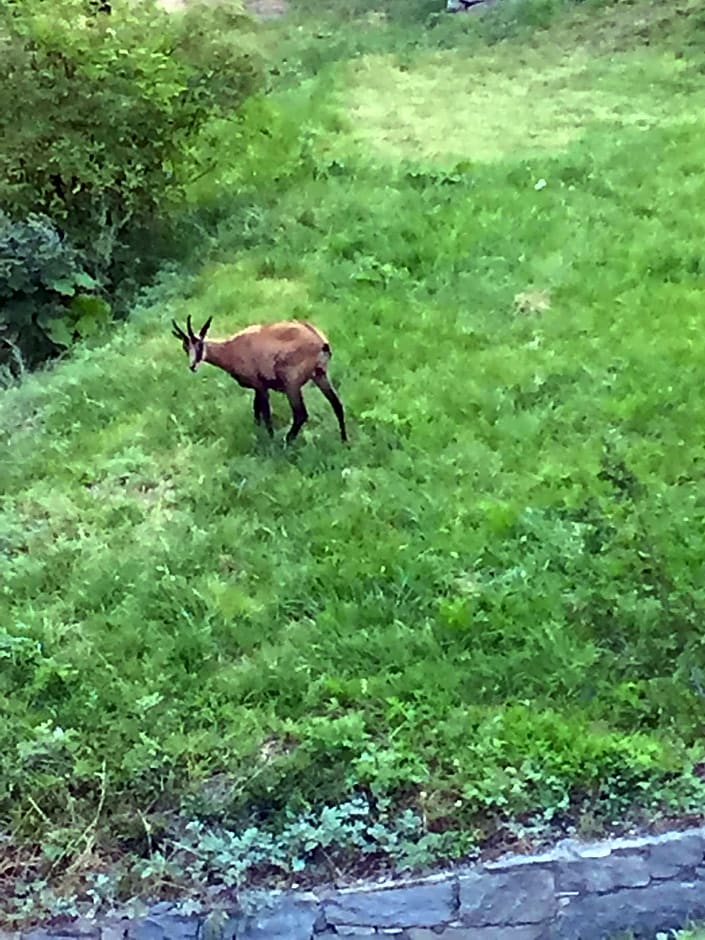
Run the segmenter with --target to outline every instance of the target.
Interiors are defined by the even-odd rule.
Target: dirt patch
[[[259,19],[270,19],[283,16],[287,11],[287,0],[244,0],[244,4],[247,9]],[[170,12],[175,12],[186,7],[191,0],[160,0],[163,7]]]
[[[257,17],[263,19],[270,19],[283,16],[287,11],[287,0],[245,0],[246,7]]]

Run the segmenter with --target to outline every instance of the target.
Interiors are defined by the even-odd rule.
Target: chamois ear
[[[205,322],[201,328],[199,332],[199,338],[204,339],[206,334],[208,331],[211,325],[213,317],[211,315]]]

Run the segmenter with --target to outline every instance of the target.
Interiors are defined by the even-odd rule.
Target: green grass
[[[450,17],[434,24],[354,16],[333,35],[320,17],[312,35],[305,7],[263,37],[281,61],[270,95],[249,105],[236,125],[215,127],[203,150],[219,167],[191,187],[188,211],[202,223],[208,259],[194,277],[167,276],[108,344],[88,348],[0,397],[0,710],[0,833],[9,863],[0,869],[10,919],[28,910],[10,897],[41,882],[60,894],[85,888],[88,871],[117,870],[116,893],[188,887],[187,865],[166,870],[186,820],[196,815],[227,829],[252,823],[277,830],[308,809],[369,793],[395,813],[411,807],[449,855],[497,838],[531,840],[551,829],[596,833],[606,825],[696,809],[704,794],[693,768],[703,758],[705,497],[702,296],[705,283],[703,21],[696,4],[683,1],[680,13],[657,2],[560,13],[528,4],[520,19]],[[168,326],[190,313],[196,322],[214,314],[214,336],[258,320],[305,315],[329,333],[334,352],[330,371],[349,413],[352,446],[341,448],[332,414],[315,388],[307,394],[312,419],[294,449],[282,448],[287,402],[274,401],[279,437],[271,444],[252,428],[250,395],[207,366],[194,378]]]

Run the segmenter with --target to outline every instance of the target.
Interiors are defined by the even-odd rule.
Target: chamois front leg
[[[255,391],[254,400],[254,417],[257,424],[264,422],[266,428],[270,436],[274,435],[271,420],[271,412],[268,391],[265,389]]]
[[[286,444],[292,443],[298,434],[301,428],[308,418],[308,414],[305,406],[300,388],[287,388],[286,393],[291,406],[293,419],[292,424],[286,436]]]

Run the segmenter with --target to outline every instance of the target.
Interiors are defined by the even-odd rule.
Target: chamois
[[[287,321],[252,325],[223,340],[205,340],[212,321],[212,316],[207,319],[197,334],[193,333],[190,314],[186,322],[186,332],[173,320],[173,335],[178,338],[189,357],[189,367],[194,373],[203,361],[225,370],[242,387],[254,390],[254,419],[257,424],[264,423],[269,435],[273,435],[269,397],[269,390],[284,392],[291,404],[293,422],[286,436],[287,445],[294,440],[308,417],[302,394],[302,388],[308,381],[313,381],[329,402],[337,418],[342,441],[347,442],[347,436],[343,406],[327,375],[327,368],[332,352],[327,337],[319,330],[305,321]]]

